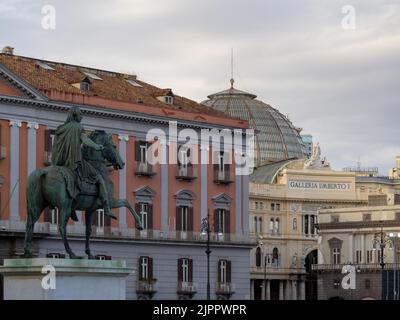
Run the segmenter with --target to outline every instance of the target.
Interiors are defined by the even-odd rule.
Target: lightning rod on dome
[[[231,78],[230,80],[231,88],[233,88],[234,81],[233,74],[233,48],[231,48]]]

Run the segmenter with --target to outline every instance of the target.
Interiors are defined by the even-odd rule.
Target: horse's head
[[[104,147],[101,153],[104,159],[110,163],[115,169],[123,169],[125,165],[124,161],[122,159],[119,154],[113,141],[111,135],[102,130],[94,130],[89,136],[90,139],[96,143],[101,145]]]

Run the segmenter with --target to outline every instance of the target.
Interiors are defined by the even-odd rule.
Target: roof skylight
[[[36,63],[42,68],[46,70],[55,70],[54,68],[47,64],[43,62],[37,61]]]
[[[90,78],[96,80],[102,80],[100,81],[104,80],[95,74],[90,72],[84,71],[83,72],[84,74]]]
[[[132,79],[127,79],[126,81],[133,86],[138,87],[142,87],[142,85],[141,85]]]

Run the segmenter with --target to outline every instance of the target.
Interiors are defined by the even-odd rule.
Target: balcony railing
[[[196,173],[195,172],[195,168],[191,165],[183,166],[185,165],[178,165],[176,171],[176,179],[181,180],[186,180],[190,181],[196,179],[197,177]]]
[[[235,182],[231,179],[230,175],[230,171],[228,170],[221,170],[215,169],[214,172],[214,182],[220,184],[229,184],[233,182]]]
[[[344,266],[351,265],[355,267],[358,271],[363,272],[377,272],[382,269],[381,265],[379,263],[363,264],[349,263],[345,263],[343,264],[313,264],[312,266],[312,270],[318,272],[341,272]],[[399,270],[400,268],[400,263],[385,263],[384,269],[389,270],[394,270],[392,269]]]
[[[180,294],[187,294],[192,295],[196,293],[197,291],[197,284],[196,284],[192,282],[178,282],[177,293]]]
[[[235,284],[230,282],[217,282],[216,289],[216,294],[221,295],[232,295],[235,291]]]
[[[148,294],[153,294],[157,292],[156,285],[156,279],[147,279],[145,280],[138,280],[137,285],[137,293]]]
[[[148,176],[150,177],[156,174],[156,173],[154,170],[153,165],[149,164],[150,163],[140,161],[136,161],[135,164],[135,174],[139,176]]]

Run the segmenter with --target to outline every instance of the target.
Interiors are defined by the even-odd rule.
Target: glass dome
[[[299,132],[287,117],[281,114],[278,110],[263,102],[256,99],[256,95],[233,88],[233,80],[231,80],[231,88],[208,96],[209,99],[202,102],[203,104],[233,117],[249,121],[250,128],[254,129],[256,134],[254,151],[255,155],[255,165],[258,166],[266,163],[279,161],[292,158],[297,158],[299,159],[307,157],[307,152]]]

